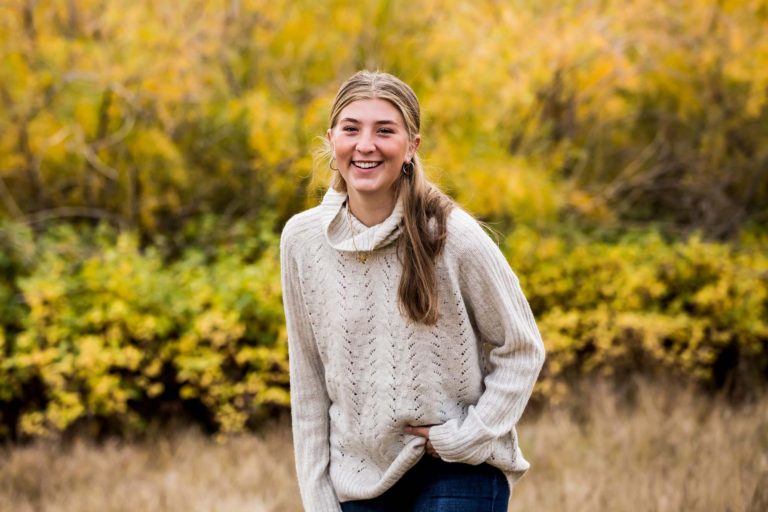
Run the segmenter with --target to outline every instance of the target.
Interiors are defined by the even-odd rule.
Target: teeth
[[[355,165],[361,168],[367,169],[372,168],[378,166],[380,162],[353,162],[354,164]]]

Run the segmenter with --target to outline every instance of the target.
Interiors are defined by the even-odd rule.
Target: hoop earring
[[[335,160],[335,156],[334,156],[329,163],[329,168],[334,171],[338,171],[339,170],[337,167],[333,167],[333,164]]]
[[[402,174],[408,177],[412,176],[412,175],[414,171],[414,165],[412,161],[408,162],[403,163],[401,170]]]

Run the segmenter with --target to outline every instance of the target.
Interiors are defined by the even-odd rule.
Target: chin
[[[382,189],[378,187],[357,187],[353,185],[350,188],[354,189],[357,193],[362,194],[374,194],[380,191]]]
[[[381,184],[377,183],[372,183],[371,180],[366,180],[352,179],[347,181],[347,185],[352,188],[361,193],[373,193],[378,191],[383,188]]]

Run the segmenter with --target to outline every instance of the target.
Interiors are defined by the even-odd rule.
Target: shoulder
[[[486,278],[496,281],[513,274],[512,270],[498,243],[483,227],[474,217],[459,207],[454,207],[448,219],[448,234],[445,247],[445,257],[459,268],[463,279],[481,280]]]
[[[492,252],[499,251],[497,244],[475,218],[459,206],[454,206],[449,215],[447,221],[447,229],[446,250],[451,253],[457,256],[462,256],[479,250]]]
[[[280,239],[281,253],[293,252],[296,247],[311,245],[313,241],[322,238],[322,233],[321,214],[320,207],[317,206],[296,214],[289,218],[282,230]]]

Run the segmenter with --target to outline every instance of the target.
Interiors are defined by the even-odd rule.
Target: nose
[[[356,150],[361,153],[367,153],[371,152],[375,150],[375,146],[372,139],[371,135],[365,132],[362,132],[358,141],[356,145]]]

